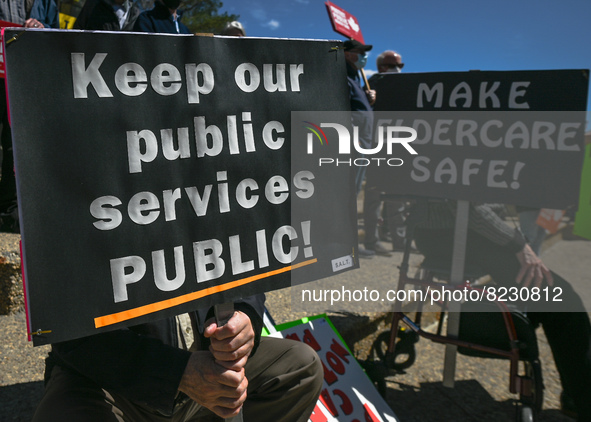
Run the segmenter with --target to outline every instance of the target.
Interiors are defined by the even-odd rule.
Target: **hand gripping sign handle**
[[[233,302],[226,302],[228,303],[219,304],[214,306],[214,310],[217,326],[222,326],[226,324],[230,320],[234,313],[234,306]],[[243,418],[242,409],[241,409],[239,414],[231,418],[226,418],[225,421],[228,422],[243,422]]]

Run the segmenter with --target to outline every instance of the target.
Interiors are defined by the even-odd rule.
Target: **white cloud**
[[[309,4],[309,0],[295,0],[296,3],[305,4]]]
[[[281,25],[279,21],[268,17],[267,9],[260,7],[255,7],[250,10],[250,14],[259,22],[261,26],[274,30],[278,29]],[[298,0],[301,1],[308,1],[306,0]]]
[[[251,10],[250,13],[254,18],[260,21],[266,20],[267,18],[266,10],[261,8],[255,8]]]
[[[271,20],[263,24],[263,26],[267,27],[272,30],[274,30],[278,29],[281,25],[279,21],[272,19]]]
[[[379,73],[375,70],[368,69],[364,69],[364,71],[365,73],[368,78],[374,74]]]

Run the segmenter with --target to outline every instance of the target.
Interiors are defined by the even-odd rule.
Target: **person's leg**
[[[548,312],[544,313],[531,313],[527,315],[532,321],[541,322],[553,354],[556,366],[558,370],[564,391],[573,401],[578,413],[578,421],[591,421],[591,328],[587,314],[583,312]]]
[[[365,233],[364,244],[366,249],[374,251],[376,254],[384,256],[391,256],[389,250],[379,243],[378,230],[378,224],[381,205],[380,192],[376,187],[370,188],[365,187],[364,206],[363,212]]]
[[[394,250],[404,250],[404,241],[406,234],[406,228],[404,214],[405,208],[405,204],[403,201],[391,200],[384,202],[384,206],[387,211],[387,221],[388,229],[391,239],[392,246]]]
[[[561,381],[564,391],[572,400],[578,413],[578,421],[591,422],[591,324],[588,315],[580,298],[569,283],[557,274],[552,273],[554,279],[552,288],[554,292],[561,293],[555,299],[560,299],[564,302],[549,302],[541,303],[537,312],[529,312],[528,316],[533,323],[541,323],[549,343]],[[565,304],[568,311],[560,312],[551,311],[553,307],[560,306],[563,311],[561,304]]]
[[[356,166],[355,179],[355,184],[357,196],[358,196],[361,191],[363,187],[363,183],[365,179],[366,170],[366,166],[358,166],[357,168]]]
[[[365,179],[366,167],[364,166],[357,166],[356,168],[355,175],[356,197],[357,198],[363,188],[363,183]],[[365,248],[359,247],[358,252],[360,257],[368,259],[375,257],[375,252],[370,250],[366,250]],[[364,194],[365,196],[365,191]]]
[[[377,188],[369,188],[366,186],[365,190],[363,216],[364,219],[365,235],[364,241],[366,248],[376,244],[378,241],[378,235],[377,230],[379,217],[380,201],[380,195]]]
[[[245,421],[270,422],[303,422],[307,421],[318,399],[321,390],[323,379],[323,373],[321,361],[317,355],[309,346],[297,341],[265,337],[261,339],[259,346],[254,356],[248,360],[246,367],[246,375],[249,382],[247,394],[247,400],[243,408]]]
[[[48,380],[43,398],[37,408],[32,422],[52,422],[56,421],[87,422],[121,422],[126,420],[120,410],[114,406],[112,396],[83,377],[57,366],[53,368],[51,376]]]
[[[200,407],[197,403],[190,401],[178,409],[178,414],[174,414],[175,419],[155,413],[132,402],[119,395],[106,391],[88,379],[74,372],[59,366],[54,366],[46,383],[44,396],[38,405],[32,422],[53,422],[57,421],[80,422],[166,422],[191,420],[183,418],[184,415],[194,415]]]

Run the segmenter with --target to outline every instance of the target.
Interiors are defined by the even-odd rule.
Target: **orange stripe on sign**
[[[265,278],[300,268],[317,262],[317,259],[313,259],[265,273],[230,282],[173,298],[150,304],[120,312],[100,317],[95,318],[95,327],[98,328],[104,327],[166,309],[199,299],[212,294],[232,289]]]

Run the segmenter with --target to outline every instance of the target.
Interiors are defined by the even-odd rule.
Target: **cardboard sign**
[[[87,0],[61,0],[58,5],[59,11],[59,24],[60,29],[72,29],[83,7]]]
[[[536,222],[537,225],[545,229],[549,234],[555,234],[558,230],[563,217],[565,213],[565,210],[541,209]]]
[[[333,266],[333,260],[350,260],[349,269],[358,268],[355,197],[353,169],[344,168],[322,173],[294,155],[306,156],[306,140],[291,139],[291,110],[347,110],[348,102],[344,57],[336,42],[57,31],[35,31],[22,36],[7,48],[7,79],[11,111],[27,297],[32,331],[48,332],[35,337],[36,344],[60,341],[150,321],[268,291],[329,276],[346,268]]]
[[[1,28],[0,31],[0,78],[4,78],[5,76],[4,52],[4,28]]]
[[[4,29],[8,27],[21,27],[23,26],[11,22],[0,20],[0,78],[5,78],[5,70],[4,49]]]
[[[324,382],[319,400],[308,422],[331,422],[335,421],[350,422],[394,422],[398,420],[393,412],[375,388],[373,384],[351,353],[330,321],[324,318],[310,318],[304,323],[288,323],[277,327],[278,331],[270,335],[304,342],[316,351],[322,362],[324,370]]]
[[[365,44],[361,30],[357,18],[345,10],[328,1],[325,3],[334,31],[343,35],[348,38],[354,39],[364,44]]]
[[[365,152],[364,156],[372,159],[367,171],[368,183],[388,193],[472,201],[505,203],[540,208],[564,209],[577,202],[584,151],[585,112],[588,88],[588,70],[555,70],[557,71],[467,72],[380,75],[373,85],[377,92],[374,135],[375,152]]]

